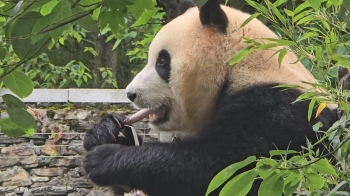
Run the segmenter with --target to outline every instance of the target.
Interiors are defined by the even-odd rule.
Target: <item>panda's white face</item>
[[[183,130],[187,131],[201,128],[199,127],[194,128],[190,126],[198,123],[198,121],[204,120],[208,113],[208,109],[212,103],[210,103],[211,97],[216,96],[218,85],[206,85],[211,82],[215,83],[224,81],[221,79],[223,71],[219,68],[212,72],[209,67],[206,67],[208,59],[203,56],[217,55],[214,53],[203,54],[203,47],[212,47],[212,40],[209,40],[208,44],[199,44],[205,39],[209,38],[203,29],[198,16],[198,8],[192,8],[184,14],[175,19],[162,28],[150,45],[147,64],[141,72],[137,74],[131,83],[126,87],[126,92],[134,96],[133,102],[136,107],[141,108],[149,108],[156,109],[155,115],[150,115],[151,126],[159,130],[172,131]],[[200,74],[208,76],[201,79]],[[207,97],[207,99],[202,98]]]

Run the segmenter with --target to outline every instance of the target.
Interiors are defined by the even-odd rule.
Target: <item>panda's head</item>
[[[229,66],[229,58],[247,45],[241,37],[247,37],[253,39],[271,38],[277,36],[259,21],[254,19],[247,25],[240,29],[241,25],[250,15],[234,9],[220,5],[219,0],[208,0],[208,2],[200,8],[196,7],[191,1],[186,1],[181,4],[182,14],[164,26],[156,36],[149,47],[148,62],[144,68],[133,80],[126,89],[129,98],[137,108],[155,108],[155,117],[151,117],[152,127],[160,130],[183,131],[197,131],[209,121],[219,95],[223,91],[229,91],[233,93],[243,87],[260,83],[272,82],[285,83],[299,83],[303,81],[314,81],[313,77],[304,68],[301,64],[292,64],[297,58],[289,52],[284,59],[279,69],[277,56],[272,57],[276,50],[264,51],[257,51],[252,53],[240,63],[234,66]]]

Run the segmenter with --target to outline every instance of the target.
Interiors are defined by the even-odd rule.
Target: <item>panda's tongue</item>
[[[142,109],[137,112],[129,117],[127,117],[124,121],[124,123],[128,125],[132,125],[134,123],[139,121],[148,116],[149,116],[150,121],[155,121],[162,115],[163,115],[162,109],[163,111],[163,107],[160,107],[156,109],[147,109],[149,108]]]

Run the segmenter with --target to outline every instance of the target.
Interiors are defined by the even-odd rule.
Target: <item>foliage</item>
[[[350,95],[349,89],[343,89],[342,84],[338,84],[337,72],[339,67],[350,69],[349,47],[350,43],[350,19],[350,0],[307,0],[293,9],[286,7],[286,0],[278,0],[273,3],[266,0],[264,4],[259,4],[251,0],[245,0],[248,4],[256,9],[258,13],[253,15],[244,22],[243,26],[256,17],[261,17],[263,21],[268,21],[281,38],[277,39],[266,39],[264,43],[244,38],[248,46],[232,57],[231,64],[235,64],[244,58],[252,51],[278,48],[275,54],[281,62],[287,51],[291,51],[298,55],[299,59],[314,75],[319,83],[311,85],[320,91],[308,91],[301,95],[296,101],[311,100],[309,108],[309,119],[314,108],[317,108],[316,116],[325,108],[326,103],[335,103],[339,105],[341,117],[328,131],[321,132],[322,123],[318,123],[313,126],[315,133],[322,135],[316,144],[307,143],[302,153],[290,150],[270,150],[270,157],[261,157],[257,160],[251,157],[243,161],[227,167],[214,177],[208,188],[207,194],[224,184],[224,186],[219,195],[246,195],[251,188],[254,180],[258,179],[262,180],[258,193],[260,195],[278,196],[283,195],[350,195],[350,163],[349,148],[350,132],[348,127],[350,110],[348,99]],[[238,169],[248,165],[256,167],[239,175],[234,175]],[[329,152],[324,154],[314,148],[321,143]],[[299,88],[298,86],[290,85],[289,87]]]
[[[17,0],[13,1],[0,1],[0,86],[8,88],[17,96],[3,95],[9,100],[5,102],[10,117],[0,120],[0,129],[6,134],[12,136],[18,136],[26,134],[32,134],[35,127],[32,123],[34,119],[29,114],[18,97],[23,98],[31,94],[35,86],[48,87],[69,87],[73,85],[80,86],[93,77],[87,66],[82,62],[72,60],[60,65],[50,63],[46,55],[51,49],[60,47],[73,39],[78,42],[86,38],[86,32],[94,32],[102,35],[110,31],[111,35],[107,41],[115,41],[115,48],[124,40],[132,40],[137,37],[147,46],[152,38],[149,34],[153,34],[158,29],[163,13],[156,7],[155,0],[79,0],[75,1],[63,0],[40,0],[34,1]],[[111,78],[110,69],[100,69],[106,83],[110,83],[117,87],[116,81]],[[146,49],[136,52],[132,52],[128,55],[134,58],[139,55],[145,57]],[[91,52],[94,56],[96,51],[90,47],[85,47],[84,51]],[[142,32],[138,31],[141,27],[147,29]],[[25,119],[27,123],[17,120]],[[154,25],[148,22],[157,21]],[[134,41],[135,46],[138,41]]]

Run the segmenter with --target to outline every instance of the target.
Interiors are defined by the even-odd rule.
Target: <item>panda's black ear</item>
[[[179,5],[178,11],[178,15],[182,15],[183,14],[189,9],[196,6],[194,2],[191,0],[180,0]]]
[[[210,25],[217,28],[221,31],[225,33],[228,24],[228,20],[226,15],[224,11],[221,8],[220,4],[220,0],[208,0],[200,9],[200,19],[202,24],[205,25]]]

